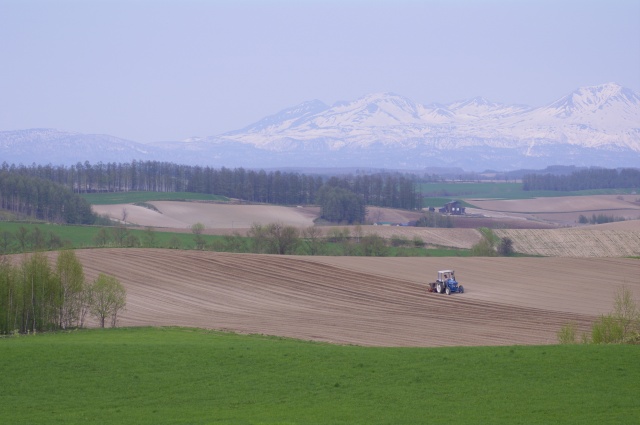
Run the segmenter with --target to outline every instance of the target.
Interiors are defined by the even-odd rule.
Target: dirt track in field
[[[336,343],[376,346],[431,346],[545,344],[556,343],[556,330],[569,321],[576,321],[583,330],[600,314],[611,311],[615,289],[622,283],[640,297],[640,261],[628,259],[494,258],[403,258],[293,257],[189,251],[134,249],[77,250],[88,279],[92,280],[101,272],[114,275],[127,287],[128,311],[121,316],[120,326],[188,326],[281,336]],[[461,283],[465,285],[465,293],[448,296],[426,293],[425,284],[442,268],[454,268]]]

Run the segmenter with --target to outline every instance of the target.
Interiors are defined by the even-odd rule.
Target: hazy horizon
[[[614,82],[640,92],[640,2],[627,1],[474,1],[470,0],[438,1],[284,1],[124,0],[84,2],[71,0],[0,1],[0,55],[4,63],[0,85],[0,131],[39,128],[111,135],[144,143],[213,135],[242,128],[268,115],[308,100],[318,99],[330,105],[341,100],[353,100],[373,92],[394,92],[423,104],[452,102],[480,96],[499,103],[543,106],[580,87]]]

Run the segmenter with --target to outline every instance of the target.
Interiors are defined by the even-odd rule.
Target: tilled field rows
[[[612,300],[608,293],[592,314],[584,314],[580,308],[568,308],[581,282],[563,279],[563,285],[558,287],[553,279],[544,280],[539,277],[537,290],[535,273],[543,274],[540,262],[530,270],[522,260],[548,260],[544,259],[498,259],[519,261],[495,262],[495,270],[508,269],[511,275],[495,282],[476,280],[476,275],[487,274],[491,259],[420,259],[317,257],[291,257],[188,251],[129,249],[77,251],[88,279],[93,279],[101,272],[114,275],[126,285],[128,296],[128,310],[121,316],[121,325],[176,325],[275,335],[336,343],[385,346],[434,346],[532,344],[555,343],[557,330],[568,321],[576,321],[583,330]],[[427,293],[424,283],[428,281],[427,276],[445,264],[450,265],[462,273],[467,290],[466,294],[449,296]],[[603,262],[598,269],[626,275],[640,263],[619,259],[612,263]],[[532,292],[550,289],[558,302],[548,308],[544,305],[549,298],[530,296]],[[554,262],[549,265],[558,270],[584,267],[585,263],[573,264],[570,259],[548,259],[567,262],[562,267]],[[524,280],[512,276],[519,270]]]
[[[555,229],[551,230],[525,229],[495,230],[498,237],[510,237],[514,242],[513,247],[517,252],[532,255],[571,257],[624,257],[640,255],[640,231],[593,230],[591,229],[576,228],[572,229]]]

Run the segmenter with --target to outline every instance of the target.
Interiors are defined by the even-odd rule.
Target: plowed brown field
[[[489,216],[503,217],[510,216],[568,226],[578,225],[580,214],[589,218],[593,215],[603,214],[607,216],[620,217],[630,220],[636,220],[640,218],[640,205],[638,195],[592,195],[585,196],[549,197],[529,199],[498,200],[494,199],[486,200],[466,200],[480,210],[468,209],[469,212],[477,212]]]
[[[189,251],[134,249],[77,250],[88,279],[93,279],[101,272],[115,275],[127,288],[128,309],[121,317],[120,324],[128,326],[155,325],[187,326],[265,334],[345,344],[380,346],[431,346],[541,344],[556,343],[556,330],[569,321],[576,321],[583,330],[597,315],[611,311],[615,289],[625,283],[636,296],[640,295],[640,261],[629,259],[490,258],[364,258],[342,257],[293,257]],[[424,283],[432,279],[436,270],[453,267],[466,290],[464,294],[444,295],[427,293]]]

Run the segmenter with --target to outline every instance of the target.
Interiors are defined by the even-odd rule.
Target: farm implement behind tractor
[[[448,296],[452,293],[464,293],[464,287],[458,284],[457,280],[455,278],[455,274],[454,270],[443,270],[438,272],[438,276],[436,281],[429,283],[429,292],[446,293]]]

